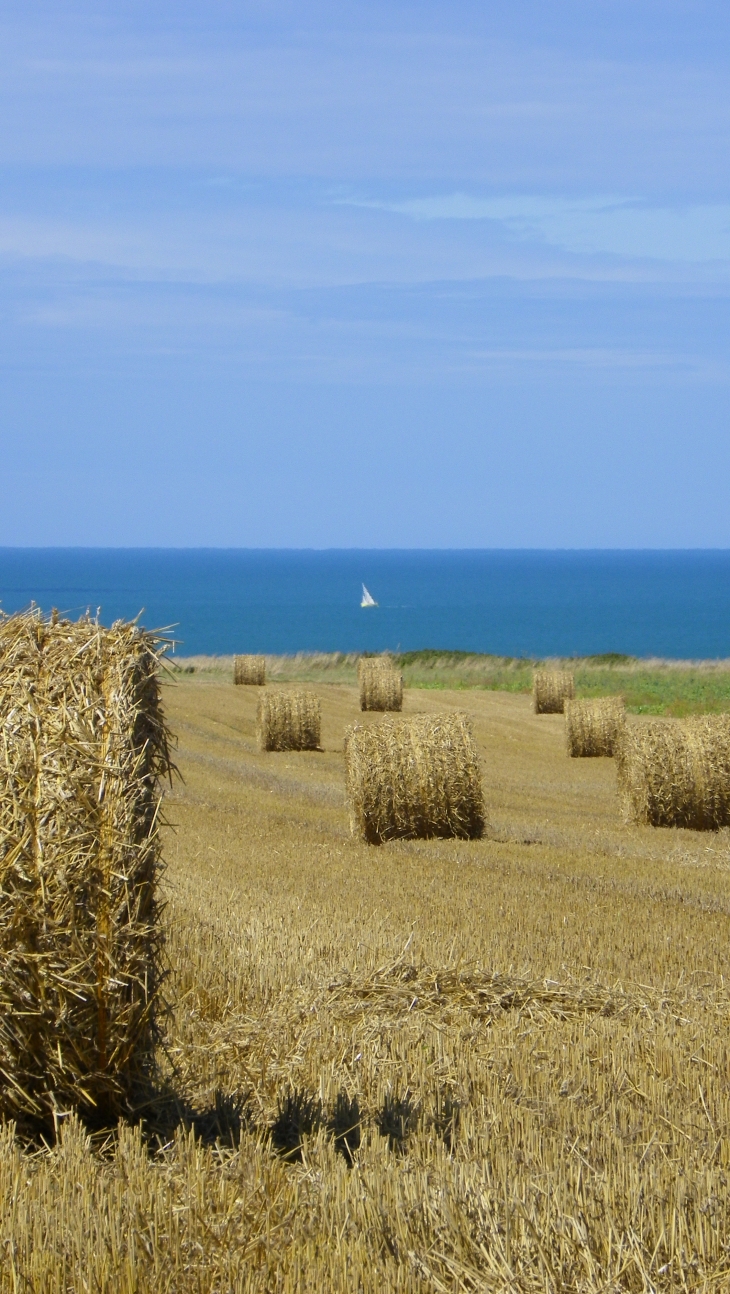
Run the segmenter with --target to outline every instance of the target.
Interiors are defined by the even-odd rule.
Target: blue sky
[[[719,3],[498,0],[288,4],[275,0],[103,4],[6,0],[0,15],[0,423],[3,491],[0,544],[436,547],[729,547],[730,421],[730,10]]]

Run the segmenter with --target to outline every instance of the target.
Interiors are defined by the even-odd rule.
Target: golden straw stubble
[[[315,693],[302,689],[268,689],[259,694],[256,725],[258,745],[262,751],[320,750],[321,718],[321,708],[319,699]]]
[[[266,661],[264,655],[236,655],[234,659],[234,684],[243,685],[264,686],[266,681]]]
[[[390,657],[361,657],[358,661],[358,677],[360,696],[360,707],[362,711],[401,711],[403,702],[403,681],[401,672],[395,667]]]
[[[536,671],[533,680],[533,687],[534,709],[536,714],[563,713],[565,700],[574,698],[575,694],[573,673],[561,670],[559,671]]]
[[[623,698],[615,696],[579,700],[566,698],[564,706],[568,754],[573,757],[613,757],[621,726],[625,720],[625,708]]]
[[[350,727],[345,738],[346,785],[353,834],[375,844],[398,838],[458,837],[470,840],[482,837],[487,821],[478,755],[468,718],[462,712],[393,719],[389,717],[376,724]]]
[[[0,711],[4,729],[0,773],[0,1106],[5,1116],[49,1122],[57,1111],[73,1109],[105,1123],[130,1110],[151,1073],[163,937],[157,891],[160,868],[160,779],[170,772],[168,738],[160,701],[157,657],[165,644],[134,625],[118,622],[109,630],[92,621],[45,620],[35,611],[0,620]]]
[[[625,723],[617,748],[618,786],[625,818],[629,821],[646,825],[714,829],[730,824],[730,715],[706,715],[677,720],[660,720]]]

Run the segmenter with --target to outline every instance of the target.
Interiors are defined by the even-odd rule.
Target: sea
[[[138,618],[147,628],[166,631],[177,654],[409,651],[430,648],[534,658],[624,653],[632,656],[689,659],[730,657],[730,551],[422,550],[336,550],[0,548],[0,605],[7,614],[35,603],[48,613],[53,607],[75,619],[88,611],[108,624],[119,618]],[[363,583],[378,605],[361,608]]]

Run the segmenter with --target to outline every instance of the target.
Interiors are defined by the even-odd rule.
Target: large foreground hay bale
[[[155,1037],[154,1016],[159,990],[162,939],[157,892],[160,863],[159,778],[171,770],[158,681],[159,641],[134,625],[119,622],[107,630],[91,620],[50,622],[34,611],[0,620],[0,713],[4,730],[0,763],[0,1108],[7,1117],[49,1120],[57,1112],[72,1109],[105,1122],[129,1111],[149,1074]]]
[[[714,829],[730,824],[730,715],[692,717],[679,721],[648,721],[624,725],[617,748],[618,784],[626,820],[650,825]]]
[[[467,715],[458,712],[434,715],[419,715],[403,719],[387,718],[380,723],[350,728],[345,739],[346,784],[353,833],[374,844],[398,838],[458,837],[468,839],[482,837],[486,818],[478,756]]]
[[[264,686],[266,679],[266,663],[264,655],[236,655],[234,659],[234,684],[243,685]]]
[[[360,658],[358,662],[358,677],[360,696],[360,707],[362,711],[401,711],[403,701],[403,682],[402,675],[393,664],[390,657]]]
[[[563,713],[565,700],[574,698],[575,694],[573,674],[568,671],[538,671],[534,673],[533,686],[534,708],[536,714]]]
[[[586,757],[613,756],[620,729],[625,719],[625,708],[623,698],[614,696],[600,698],[575,700],[566,698],[564,705],[568,754],[573,757]]]
[[[321,717],[320,701],[314,692],[299,689],[285,690],[268,690],[259,695],[257,718],[257,736],[259,748],[263,751],[316,750],[320,748]]]

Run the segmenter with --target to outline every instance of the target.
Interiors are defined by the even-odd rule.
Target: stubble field
[[[568,760],[561,716],[533,716],[528,696],[499,691],[407,690],[405,712],[467,709],[480,750],[490,823],[483,842],[415,841],[372,848],[351,839],[344,796],[343,733],[360,715],[353,685],[315,684],[323,710],[323,752],[260,755],[254,737],[256,692],[213,676],[183,675],[165,694],[182,776],[165,797],[169,976],[160,1090],[143,1123],[99,1144],[66,1119],[56,1148],[27,1152],[5,1130],[0,1144],[2,1291],[241,1291],[716,1290],[730,1287],[730,1107],[728,1055],[730,932],[730,835],[625,827],[618,814],[613,760]]]

